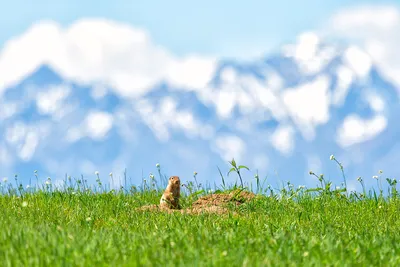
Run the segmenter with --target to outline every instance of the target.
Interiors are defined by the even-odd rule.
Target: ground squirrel
[[[164,208],[175,209],[180,209],[179,201],[180,195],[180,178],[177,176],[171,176],[169,179],[168,184],[160,200],[160,207]]]

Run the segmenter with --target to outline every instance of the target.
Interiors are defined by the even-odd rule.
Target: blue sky
[[[52,19],[64,25],[68,25],[78,18],[87,17],[103,17],[129,23],[135,26],[146,29],[151,35],[156,44],[166,47],[175,54],[180,55],[194,52],[203,54],[245,58],[267,52],[282,43],[290,41],[299,33],[306,30],[313,29],[324,23],[331,14],[343,8],[366,4],[395,4],[399,1],[331,0],[311,0],[295,1],[291,0],[269,1],[264,0],[232,1],[225,0],[213,1],[209,0],[197,1],[173,0],[166,1],[158,0],[139,0],[135,1],[121,0],[110,1],[46,0],[38,0],[32,1],[20,0],[8,1],[2,0],[0,12],[0,45],[13,36],[26,30],[33,22],[43,19]]]

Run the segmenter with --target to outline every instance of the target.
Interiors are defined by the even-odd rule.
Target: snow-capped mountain
[[[49,64],[42,64],[12,86],[6,87],[0,95],[0,156],[1,176],[12,177],[16,172],[25,184],[34,179],[33,171],[37,169],[42,180],[49,176],[54,180],[63,179],[65,175],[79,176],[83,174],[90,183],[96,179],[94,172],[99,171],[102,179],[109,179],[108,173],[113,171],[115,180],[122,179],[122,174],[127,167],[128,179],[135,183],[157,171],[155,164],[160,162],[163,173],[180,175],[184,180],[191,179],[193,171],[198,172],[198,181],[221,184],[217,166],[224,171],[228,170],[227,161],[234,157],[238,163],[250,166],[251,172],[244,171],[245,181],[252,181],[256,171],[272,185],[288,181],[297,184],[315,185],[318,181],[308,174],[309,170],[323,174],[338,185],[342,182],[340,170],[329,157],[332,153],[344,165],[349,188],[358,187],[356,177],[363,176],[367,186],[375,185],[372,178],[381,168],[388,177],[400,176],[395,164],[399,158],[400,132],[396,117],[400,112],[398,89],[385,77],[362,50],[354,46],[343,46],[315,42],[314,45],[295,44],[286,46],[276,53],[254,61],[243,62],[231,60],[220,60],[208,84],[200,87],[178,86],[168,81],[161,81],[140,96],[130,97],[119,94],[112,86],[67,79]],[[232,182],[237,178],[232,175],[227,179]]]

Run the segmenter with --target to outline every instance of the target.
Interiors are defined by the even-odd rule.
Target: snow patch
[[[387,126],[387,119],[382,115],[377,115],[370,119],[364,119],[360,118],[357,114],[351,114],[345,118],[342,124],[337,131],[337,137],[336,141],[340,146],[344,148],[349,146],[367,141],[372,139],[384,131]]]
[[[179,110],[177,106],[177,101],[172,97],[167,97],[162,98],[157,109],[148,99],[142,99],[136,102],[134,106],[135,110],[137,110],[146,124],[152,130],[154,134],[160,141],[165,142],[169,140],[170,136],[169,129],[176,129],[181,130],[190,138],[194,138],[199,137],[207,140],[213,137],[214,131],[211,125],[204,124],[197,120],[190,110]]]
[[[335,89],[333,90],[333,94],[331,100],[332,100],[332,104],[337,107],[343,105],[344,101],[346,97],[350,87],[353,80],[353,73],[348,67],[342,65],[342,66],[338,67],[337,72],[337,83]]]
[[[283,101],[292,118],[305,138],[309,140],[313,139],[315,135],[314,127],[318,125],[326,123],[329,119],[329,114],[330,94],[329,90],[330,80],[328,76],[319,76],[314,81],[300,85],[294,88],[288,88],[283,94]]]
[[[38,93],[36,97],[36,103],[39,113],[42,114],[50,115],[55,113],[61,109],[63,104],[63,101],[68,97],[71,92],[71,88],[65,85],[61,85],[59,86],[51,86],[46,90]]]
[[[350,46],[344,53],[344,60],[357,76],[361,78],[365,78],[369,73],[372,66],[372,61],[369,55],[360,49],[354,46]]]
[[[290,126],[279,126],[274,132],[271,137],[270,141],[274,148],[280,152],[285,155],[290,155],[292,152],[294,148],[294,136],[295,132],[294,129]]]
[[[88,136],[95,140],[100,140],[104,138],[111,129],[113,125],[113,116],[110,114],[106,112],[100,111],[91,111],[86,118],[85,122],[86,126],[86,132]]]

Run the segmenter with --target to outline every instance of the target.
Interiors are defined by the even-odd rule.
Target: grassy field
[[[218,213],[183,214],[179,212],[145,211],[136,210],[141,206],[158,203],[162,192],[151,185],[141,189],[131,188],[117,191],[103,190],[99,192],[84,186],[84,182],[67,183],[63,190],[54,190],[49,182],[40,189],[17,187],[3,181],[0,199],[0,261],[2,266],[286,266],[400,266],[400,200],[393,184],[389,195],[385,197],[374,192],[360,193],[334,189],[320,176],[321,187],[312,189],[287,187],[278,191],[258,188],[259,194],[241,204],[227,203],[228,212]],[[182,208],[190,208],[195,200],[210,194],[217,195],[236,191],[232,187],[217,190],[211,193],[196,187],[194,182],[186,185],[182,199]]]

